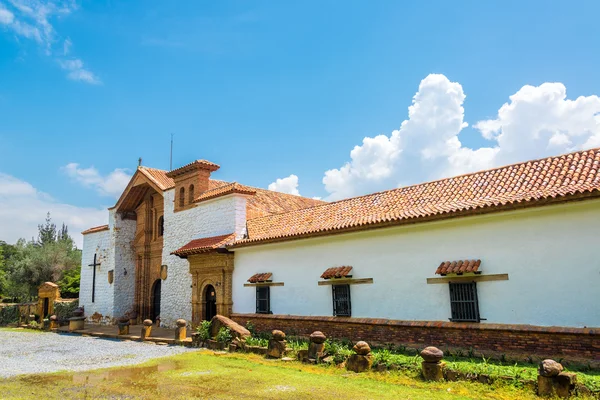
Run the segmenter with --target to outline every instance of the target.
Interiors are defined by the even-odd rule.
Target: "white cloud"
[[[80,59],[66,60],[59,58],[69,54],[73,43],[69,37],[62,42],[62,50],[53,50],[54,45],[58,42],[60,38],[51,22],[52,19],[59,18],[69,14],[76,10],[77,6],[74,0],[9,0],[10,9],[0,3],[0,25],[3,25],[17,36],[34,41],[43,48],[46,55],[50,56],[54,54],[56,59],[64,70],[68,71],[67,78],[74,80],[94,84],[101,82],[90,70],[83,68],[83,63]],[[77,62],[81,65],[77,66],[72,62]]]
[[[106,209],[100,208],[91,208],[79,207],[59,202],[48,195],[39,191],[30,184],[7,174],[0,173],[0,239],[12,244],[20,238],[30,239],[37,236],[37,225],[43,223],[47,212],[51,213],[52,220],[58,224],[64,223],[68,225],[71,234],[80,249],[82,245],[82,236],[78,233],[90,227],[106,224],[108,216]]]
[[[280,192],[299,196],[300,194],[298,190],[298,177],[292,173],[290,176],[283,178],[276,179],[276,181],[268,185],[268,190]]]
[[[63,69],[69,71],[67,75],[69,79],[77,81],[83,81],[92,84],[102,84],[99,78],[95,76],[92,72],[84,68],[83,62],[79,59],[71,59],[69,60],[65,60],[59,61],[59,63]]]
[[[73,179],[84,186],[94,188],[100,195],[111,196],[117,198],[120,196],[131,178],[131,176],[126,169],[116,169],[107,175],[103,177],[95,167],[84,168],[80,168],[79,164],[75,163],[70,163],[60,169]]]
[[[382,135],[364,138],[362,144],[355,147],[350,154],[350,161],[340,168],[326,171],[323,182],[329,194],[328,201],[483,169],[600,145],[600,98],[594,95],[571,100],[567,98],[565,85],[559,83],[545,83],[539,86],[525,86],[509,98],[509,102],[500,107],[496,118],[478,122],[473,126],[485,138],[493,142],[492,146],[475,149],[464,146],[459,139],[459,133],[468,125],[464,120],[463,104],[466,97],[460,84],[449,80],[443,75],[432,74],[422,80],[409,108],[408,117],[390,136]]]

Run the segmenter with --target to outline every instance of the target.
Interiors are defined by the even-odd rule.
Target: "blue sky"
[[[598,118],[600,85],[597,20],[599,2],[517,1],[406,2],[396,1],[284,1],[147,1],[143,2],[0,0],[0,209],[0,241],[33,234],[40,215],[48,211],[69,222],[75,232],[106,219],[103,209],[111,204],[142,156],[144,165],[168,170],[170,133],[175,133],[174,168],[201,157],[222,165],[215,178],[263,187],[282,179],[271,188],[330,200],[597,145],[600,135]],[[418,106],[413,116],[407,110],[414,100]],[[505,114],[498,112],[506,102]]]

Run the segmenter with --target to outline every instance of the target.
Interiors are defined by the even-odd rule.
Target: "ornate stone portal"
[[[215,251],[207,253],[192,255],[188,257],[193,284],[192,289],[192,322],[196,327],[202,320],[210,320],[217,314],[229,317],[232,311],[232,275],[234,267],[234,260],[233,253],[224,251],[219,252]]]
[[[49,282],[45,282],[39,287],[38,292],[38,312],[40,315],[40,319],[42,320],[54,314],[54,302],[60,298],[60,294],[59,287],[55,283]]]

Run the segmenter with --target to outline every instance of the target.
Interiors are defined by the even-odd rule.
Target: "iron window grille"
[[[482,318],[480,317],[477,292],[476,282],[466,282],[462,283],[449,283],[449,287],[451,307],[451,316],[450,321],[455,322],[480,322]]]
[[[351,317],[351,306],[350,285],[346,284],[344,285],[332,285],[333,305],[333,316],[344,316]]]
[[[256,286],[256,314],[271,314],[270,307],[270,286]]]

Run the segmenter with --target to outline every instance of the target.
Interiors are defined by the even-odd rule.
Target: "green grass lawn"
[[[306,365],[295,362],[270,361],[256,355],[244,354],[226,354],[218,355],[208,351],[198,351],[153,361],[139,366],[100,370],[77,373],[62,373],[27,376],[0,380],[0,391],[2,399],[22,399],[29,398],[52,399],[109,398],[169,399],[186,398],[236,399],[252,398],[259,399],[463,399],[537,399],[532,391],[508,385],[485,385],[477,383],[461,382],[427,383],[420,380],[416,375],[405,372],[398,372],[353,374],[336,367]]]

